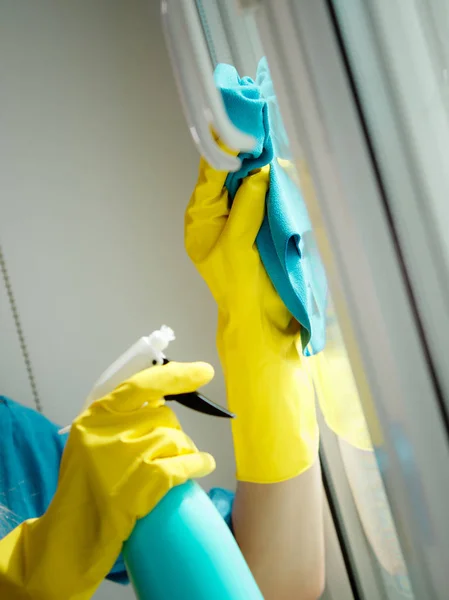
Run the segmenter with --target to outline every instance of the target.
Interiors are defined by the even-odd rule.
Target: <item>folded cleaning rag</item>
[[[232,65],[218,64],[214,74],[216,86],[220,89],[229,118],[241,130],[255,137],[256,143],[253,150],[239,154],[242,164],[240,171],[228,174],[225,184],[232,201],[244,178],[253,170],[270,164],[270,185],[267,193],[265,217],[257,238],[257,247],[264,266],[277,292],[291,313],[302,326],[301,338],[304,355],[313,355],[323,350],[325,343],[327,288],[326,276],[315,244],[305,203],[297,186],[280,164],[279,159],[290,159],[288,140],[279,111],[266,59],[262,58],[259,64],[255,81],[249,77],[241,77]]]

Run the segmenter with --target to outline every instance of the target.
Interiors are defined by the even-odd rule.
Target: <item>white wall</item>
[[[179,338],[170,353],[174,359],[207,359],[218,365],[215,349],[215,308],[206,289],[186,257],[183,248],[183,212],[196,178],[198,160],[182,115],[163,42],[157,0],[79,0],[75,2],[56,0],[1,0],[0,11],[0,233],[45,412],[52,419],[63,424],[74,416],[98,374],[137,338],[166,322],[175,329]],[[213,452],[220,466],[210,478],[209,485],[234,485],[229,424],[183,411],[182,424],[200,446]],[[29,406],[33,404],[3,291],[0,287],[0,320],[1,334],[0,388]],[[111,599],[132,597],[132,593],[110,585],[97,596]],[[224,403],[223,380],[219,376],[207,391],[213,399]]]
[[[0,274],[0,394],[9,397],[22,399],[23,403],[29,406],[33,406],[31,390],[16,330],[5,287]]]

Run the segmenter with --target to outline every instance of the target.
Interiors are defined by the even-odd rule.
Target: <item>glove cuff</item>
[[[238,480],[256,483],[273,483],[291,479],[309,468],[315,461],[318,449],[318,428],[316,419],[314,389],[311,381],[300,360],[281,359],[274,353],[264,352],[264,348],[255,346],[245,352],[237,344],[228,344],[226,338],[222,338],[223,343],[219,344],[219,351],[225,376],[229,409],[237,415],[232,424]]]

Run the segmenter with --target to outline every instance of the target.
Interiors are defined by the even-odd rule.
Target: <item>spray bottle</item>
[[[207,495],[197,483],[190,481],[172,489],[146,517],[138,521],[123,549],[126,567],[138,599],[145,600],[264,600],[231,532]],[[149,336],[141,338],[110,366],[102,375],[87,398],[85,406],[109,393],[118,385],[138,372],[154,365],[162,365],[169,362],[164,353],[169,343],[176,338],[170,328],[164,326]],[[229,411],[211,401],[198,392],[167,397],[197,411],[212,415],[229,418],[235,417]],[[70,430],[69,425],[60,432]]]

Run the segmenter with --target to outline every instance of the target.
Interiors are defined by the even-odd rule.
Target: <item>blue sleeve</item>
[[[42,415],[7,398],[0,396],[0,505],[6,506],[9,510],[7,524],[0,523],[0,538],[27,519],[39,517],[46,511],[57,489],[60,463],[62,455],[68,435],[59,435],[57,426]],[[126,584],[128,580],[123,560],[120,556],[107,579]]]
[[[234,498],[234,493],[220,488],[214,488],[209,491],[209,496],[220,514],[223,518],[228,526],[232,530],[232,513]]]
[[[60,462],[65,440],[57,434],[58,428],[42,415],[33,410],[0,396],[0,503],[4,504],[13,513],[18,524],[27,519],[39,517],[45,512],[57,488]]]

